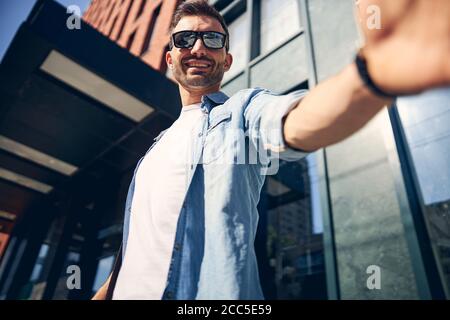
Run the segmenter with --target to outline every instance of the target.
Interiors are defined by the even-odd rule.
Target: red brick
[[[163,73],[166,71],[165,54],[168,43],[168,32],[173,14],[180,0],[93,0],[83,16],[83,18],[86,22],[117,43],[124,48],[128,48],[131,53],[139,57],[146,63],[153,68]],[[155,21],[152,21],[155,11],[160,5],[160,12]],[[144,6],[141,14],[138,14],[142,5]]]

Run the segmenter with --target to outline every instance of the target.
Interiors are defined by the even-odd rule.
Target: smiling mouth
[[[213,65],[210,62],[202,60],[189,60],[184,63],[185,67],[190,68],[196,69],[205,70],[211,67]]]

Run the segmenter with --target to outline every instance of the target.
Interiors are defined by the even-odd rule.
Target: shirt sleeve
[[[260,89],[250,100],[244,112],[244,116],[250,139],[258,152],[259,156],[268,160],[279,159],[290,161],[296,161],[308,155],[308,152],[293,148],[287,145],[284,139],[283,128],[283,119],[300,101],[307,93],[307,90],[298,90],[285,95],[276,94],[264,89]]]

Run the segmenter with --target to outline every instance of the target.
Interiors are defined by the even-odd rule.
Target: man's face
[[[187,89],[206,89],[215,86],[219,86],[225,72],[229,70],[232,62],[232,56],[226,52],[225,47],[221,49],[209,49],[205,47],[201,39],[199,37],[191,49],[173,47],[172,50],[166,53],[166,62],[173,73],[174,77],[180,85]],[[192,31],[216,31],[225,33],[219,21],[211,17],[203,16],[187,16],[182,18],[174,29],[172,33],[189,30]]]

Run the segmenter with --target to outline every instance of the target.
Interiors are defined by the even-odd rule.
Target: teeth
[[[194,62],[189,62],[185,64],[189,67],[200,67],[205,68],[211,66],[208,64],[206,64]]]

